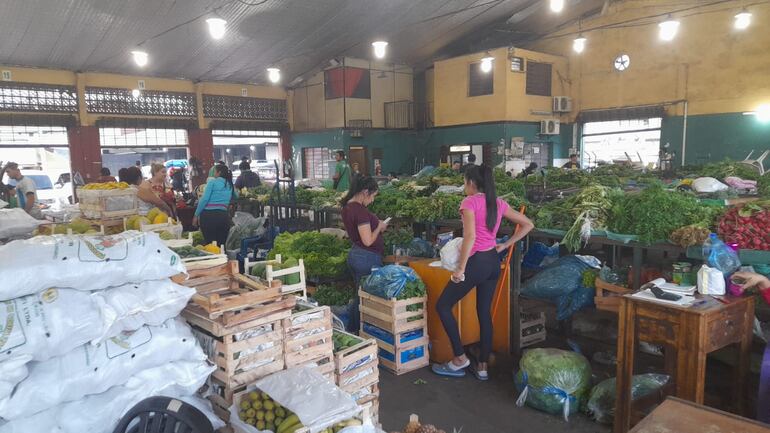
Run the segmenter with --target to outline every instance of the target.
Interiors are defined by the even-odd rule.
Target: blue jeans
[[[359,308],[360,300],[357,294],[362,278],[371,274],[372,268],[377,268],[382,266],[382,255],[361,248],[354,245],[348,255],[347,264],[352,275],[356,291],[356,295],[353,300],[353,304],[350,309],[350,316],[349,331],[358,334],[360,327],[360,315]]]

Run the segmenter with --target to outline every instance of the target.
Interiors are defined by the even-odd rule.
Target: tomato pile
[[[770,251],[770,202],[764,201],[746,204],[742,207],[735,207],[728,210],[719,222],[718,231],[719,236],[727,243],[737,243],[741,249],[748,249]]]

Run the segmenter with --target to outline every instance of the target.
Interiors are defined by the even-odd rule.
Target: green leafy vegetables
[[[335,278],[343,276],[346,272],[347,255],[350,248],[350,242],[345,239],[340,239],[335,236],[312,231],[310,232],[283,233],[276,237],[273,248],[269,254],[269,259],[274,259],[277,254],[281,254],[284,260],[289,258],[304,259],[307,276],[311,278]]]

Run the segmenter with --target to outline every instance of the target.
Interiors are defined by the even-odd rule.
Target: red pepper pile
[[[741,249],[748,249],[770,251],[770,202],[764,201],[750,203],[740,207],[734,207],[727,211],[719,222],[718,231],[719,236],[727,243],[737,243]]]

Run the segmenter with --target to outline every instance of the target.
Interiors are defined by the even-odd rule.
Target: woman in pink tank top
[[[534,227],[533,223],[524,215],[510,208],[504,200],[497,198],[492,169],[486,165],[469,167],[465,172],[465,198],[459,208],[463,224],[463,240],[458,268],[454,270],[451,279],[438,299],[436,308],[445,330],[451,341],[455,358],[444,364],[434,364],[431,369],[440,376],[461,377],[465,375],[464,369],[470,366],[470,362],[465,353],[460,337],[457,323],[452,312],[453,307],[475,287],[477,298],[477,313],[480,326],[480,355],[477,365],[471,369],[479,380],[488,380],[487,364],[492,344],[492,327],[491,306],[500,272],[499,252],[505,250],[528,234]],[[522,228],[503,244],[496,245],[496,236],[503,217],[518,225]]]

